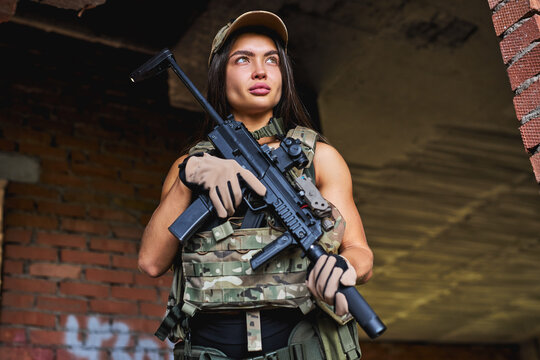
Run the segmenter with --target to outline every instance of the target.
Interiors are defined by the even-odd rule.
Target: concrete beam
[[[6,179],[12,181],[30,183],[37,183],[39,179],[40,171],[39,163],[36,159],[26,156],[14,153],[0,152],[0,179]]]
[[[75,10],[84,10],[94,8],[100,5],[103,5],[107,0],[33,0],[36,2],[53,6],[59,8]]]

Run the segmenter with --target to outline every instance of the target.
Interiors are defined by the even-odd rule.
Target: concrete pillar
[[[511,87],[514,92],[514,106],[517,118],[520,124],[520,130],[525,150],[529,155],[536,180],[540,184],[540,14],[540,0],[488,0],[488,4],[492,12],[492,18],[496,34],[500,39],[500,47],[503,60],[506,65]]]

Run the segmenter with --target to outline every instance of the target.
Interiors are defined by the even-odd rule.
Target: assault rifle
[[[315,193],[305,178],[296,179],[296,188],[287,179],[287,172],[294,167],[301,168],[306,166],[308,160],[303,153],[298,139],[285,138],[277,149],[273,150],[266,145],[260,145],[242,123],[235,120],[231,114],[224,121],[184,73],[176,62],[173,55],[168,49],[164,49],[149,60],[131,74],[131,81],[136,82],[154,76],[170,67],[182,81],[207,113],[217,124],[207,137],[223,158],[236,160],[240,165],[255,174],[267,190],[260,206],[255,205],[244,195],[244,200],[251,211],[258,212],[264,209],[271,212],[281,223],[286,230],[281,236],[266,246],[250,260],[251,267],[255,270],[292,245],[299,246],[311,262],[315,263],[319,257],[326,253],[318,243],[323,234],[323,222],[320,217],[315,215],[321,198],[318,189]],[[174,222],[168,229],[182,242],[190,238],[208,219],[215,210],[208,196],[202,193]],[[346,296],[350,312],[370,338],[376,338],[386,330],[385,326],[354,286],[340,286],[339,291]]]

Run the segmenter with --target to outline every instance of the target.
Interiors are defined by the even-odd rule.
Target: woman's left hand
[[[345,257],[338,255],[322,255],[317,261],[308,276],[307,282],[307,286],[311,293],[316,297],[331,305],[335,305],[335,312],[339,317],[348,313],[348,304],[344,295],[338,291],[339,285],[350,286],[354,286],[356,283],[357,275],[355,269],[351,266],[349,262]]]

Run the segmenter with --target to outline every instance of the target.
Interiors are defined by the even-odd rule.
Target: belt
[[[274,351],[259,356],[240,359],[243,360],[315,360],[322,359],[320,343],[316,338],[310,338],[298,343],[292,344]],[[180,360],[235,360],[229,357],[222,352],[214,348],[198,346],[191,346],[191,354],[188,355],[184,353],[184,347],[176,347],[174,350],[175,359]]]

